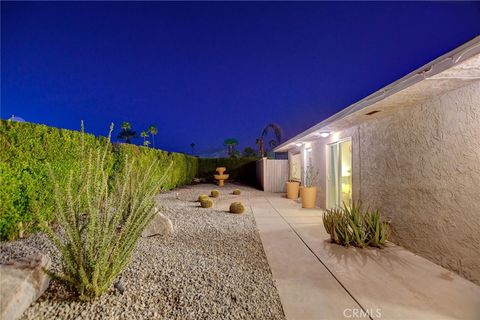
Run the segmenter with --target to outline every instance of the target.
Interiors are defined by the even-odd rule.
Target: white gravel
[[[95,301],[88,303],[79,302],[61,284],[53,283],[44,295],[26,311],[22,319],[284,319],[284,315],[248,202],[258,191],[248,187],[229,184],[221,189],[213,185],[202,184],[178,189],[158,196],[158,204],[165,207],[165,215],[172,220],[175,232],[172,236],[144,238],[140,239],[131,262],[120,277],[127,291],[123,295],[113,290]],[[0,244],[0,262],[37,252],[50,253],[54,266],[59,266],[55,251],[43,235],[37,234],[20,241]],[[222,191],[213,208],[203,209],[195,201],[201,193],[209,194],[215,188]],[[227,213],[230,202],[241,200],[247,205],[245,213],[241,215]],[[242,190],[242,196],[231,195],[232,190],[238,187]]]

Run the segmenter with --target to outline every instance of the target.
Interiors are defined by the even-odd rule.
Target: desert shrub
[[[378,247],[384,246],[389,236],[389,224],[383,220],[378,210],[373,211],[363,208],[360,203],[354,203],[349,206],[345,205],[341,208],[335,208],[326,210],[323,215],[323,224],[326,231],[330,236],[332,242],[346,246],[353,245],[359,247],[364,247],[368,245]]]
[[[161,179],[166,168],[172,165],[162,183],[162,188],[168,190],[191,182],[198,172],[198,159],[190,156],[127,144],[112,144],[104,137],[97,137],[77,131],[66,130],[35,124],[0,120],[0,239],[15,239],[24,228],[26,233],[37,231],[40,220],[50,221],[54,219],[53,211],[54,207],[53,186],[46,163],[48,163],[57,178],[57,182],[60,188],[66,187],[68,172],[78,170],[81,145],[80,140],[82,139],[85,150],[90,149],[95,151],[102,150],[107,146],[110,150],[106,156],[105,163],[105,172],[109,177],[110,187],[117,176],[127,164],[126,159],[135,160],[138,170],[145,170],[154,162],[158,167],[160,172],[152,172],[154,179]]]
[[[220,193],[219,191],[215,189],[216,190],[212,190],[211,193],[211,197],[217,198],[220,194]]]
[[[231,214],[232,213],[239,214],[243,213],[245,209],[244,205],[240,202],[233,202],[230,206],[229,210]]]
[[[203,194],[198,197],[198,202],[200,202],[204,199],[208,199],[210,197],[207,195]]]
[[[234,189],[232,193],[234,194],[232,195],[240,195],[241,194],[241,190],[239,189]]]
[[[209,208],[213,206],[213,200],[212,200],[209,198],[205,198],[200,201],[200,204],[203,209],[204,208]]]
[[[96,298],[109,289],[115,279],[128,263],[132,252],[140,235],[154,215],[154,197],[160,190],[164,179],[156,179],[160,176],[166,177],[165,171],[154,161],[145,169],[138,166],[139,159],[126,159],[125,164],[112,181],[108,173],[109,166],[107,160],[113,151],[107,143],[102,150],[90,147],[85,147],[82,142],[77,170],[69,170],[64,188],[60,186],[61,177],[53,171],[52,166],[48,165],[55,203],[53,212],[57,225],[53,228],[47,223],[43,223],[43,228],[61,254],[62,270],[60,274],[50,273],[55,278],[64,282],[75,289],[81,300],[90,300]],[[158,174],[163,171],[163,175]]]

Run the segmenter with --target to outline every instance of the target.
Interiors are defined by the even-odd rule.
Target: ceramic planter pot
[[[303,187],[302,189],[301,196],[302,208],[315,208],[316,206],[317,188],[315,187]]]
[[[286,183],[286,195],[288,199],[297,199],[299,194],[299,182],[293,181],[294,182],[289,181],[287,182]]]

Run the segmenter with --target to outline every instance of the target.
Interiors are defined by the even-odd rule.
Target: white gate
[[[257,183],[263,191],[272,192],[285,192],[285,183],[288,178],[288,160],[282,160],[262,158],[256,162]]]

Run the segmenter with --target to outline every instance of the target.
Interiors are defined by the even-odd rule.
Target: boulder
[[[5,320],[11,320],[18,319],[29,306],[41,296],[48,287],[50,280],[49,276],[44,272],[43,268],[48,268],[50,265],[50,257],[39,254],[34,256],[19,259],[12,261],[7,264],[0,264],[0,319]]]
[[[173,233],[173,225],[170,219],[168,218],[160,212],[155,208],[156,212],[155,216],[147,227],[142,233],[142,237],[148,237],[158,235],[169,235]]]

